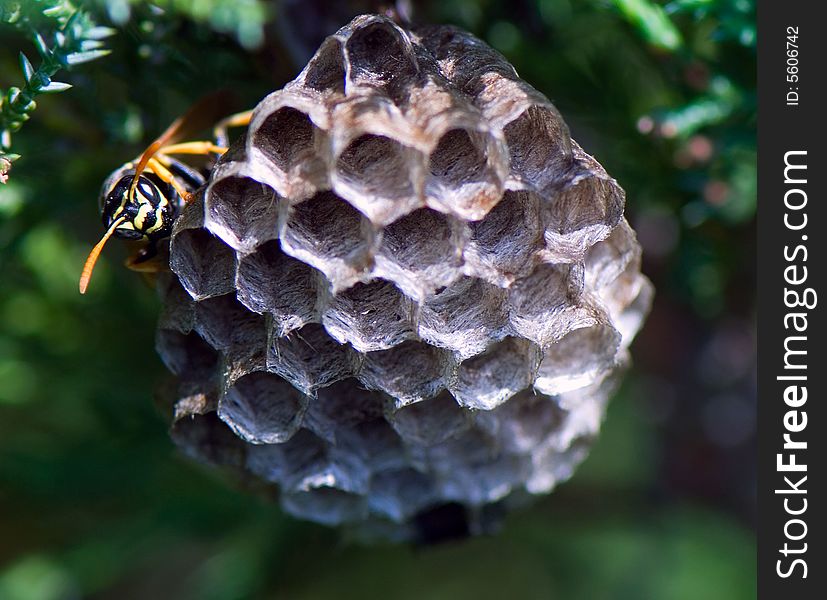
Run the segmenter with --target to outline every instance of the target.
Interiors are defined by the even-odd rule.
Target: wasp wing
[[[235,104],[231,93],[223,90],[208,95],[202,98],[187,110],[185,114],[178,118],[143,152],[136,166],[132,184],[133,189],[150,160],[161,148],[211,128],[222,118],[233,113],[232,108]]]

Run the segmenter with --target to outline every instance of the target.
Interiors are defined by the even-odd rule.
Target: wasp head
[[[99,200],[101,217],[106,233],[90,253],[84,266],[79,283],[80,292],[85,293],[97,259],[107,241],[113,236],[135,241],[146,242],[135,265],[155,255],[157,242],[171,235],[173,224],[185,199],[176,191],[176,186],[163,180],[148,169],[137,176],[133,163],[127,163],[112,173],[103,185]],[[176,179],[180,175],[188,188],[195,189],[204,184],[204,177],[199,173],[175,162],[172,166]]]
[[[101,194],[101,216],[104,227],[108,230],[116,221],[120,221],[113,234],[124,239],[156,241],[170,235],[177,208],[175,201],[177,197],[173,188],[150,173],[140,175],[134,183],[134,169],[120,169],[108,179]]]

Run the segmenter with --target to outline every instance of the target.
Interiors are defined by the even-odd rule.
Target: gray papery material
[[[190,456],[231,467],[279,488],[284,509],[297,516],[331,524],[359,522],[393,537],[411,536],[410,519],[420,511],[445,502],[460,502],[475,515],[488,504],[544,493],[572,474],[598,431],[608,396],[651,302],[652,286],[640,272],[640,247],[623,216],[624,192],[597,162],[576,144],[553,104],[522,80],[502,56],[469,34],[446,26],[407,31],[381,16],[362,16],[326,40],[298,78],[257,105],[249,131],[216,166],[206,188],[177,221],[171,244],[172,277],[162,288],[164,307],[157,340],[158,351],[180,382],[172,435]]]

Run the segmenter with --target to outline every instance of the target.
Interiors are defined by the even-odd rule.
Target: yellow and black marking
[[[141,271],[151,271],[144,263],[157,254],[157,244],[171,235],[173,224],[183,206],[192,199],[195,191],[204,185],[212,164],[209,159],[199,170],[170,155],[206,156],[210,159],[222,155],[227,149],[226,128],[249,125],[251,111],[230,116],[220,121],[213,127],[217,142],[205,141],[177,142],[190,133],[213,125],[222,113],[226,98],[219,94],[203,99],[177,120],[134,161],[126,163],[111,174],[103,185],[100,198],[101,219],[107,232],[90,253],[83,268],[79,284],[80,293],[85,293],[98,257],[108,239],[113,236],[144,243],[139,252],[126,263],[130,268]]]

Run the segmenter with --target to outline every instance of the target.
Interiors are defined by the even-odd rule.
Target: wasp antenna
[[[85,294],[93,272],[94,267],[101,252],[107,241],[114,233],[118,226],[127,219],[124,217],[120,217],[112,223],[109,228],[99,242],[93,248],[87,258],[83,267],[79,283],[79,290],[81,294]]]

